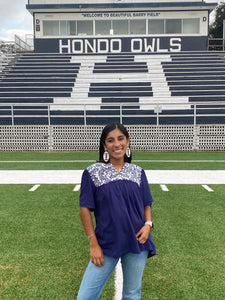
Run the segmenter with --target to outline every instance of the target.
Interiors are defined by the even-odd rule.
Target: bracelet
[[[89,241],[91,237],[95,235],[95,233],[94,233],[89,236],[87,236],[88,240]]]

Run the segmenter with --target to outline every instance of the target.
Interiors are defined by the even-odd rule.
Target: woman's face
[[[129,139],[127,139],[125,135],[117,128],[116,129],[109,132],[106,138],[105,143],[105,147],[109,153],[110,159],[111,164],[114,160],[116,162],[123,161],[124,161],[124,156],[126,152],[127,147],[129,144]]]

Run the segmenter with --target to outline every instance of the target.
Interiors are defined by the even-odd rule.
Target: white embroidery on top
[[[88,171],[96,187],[106,184],[113,181],[120,180],[129,180],[136,183],[140,186],[141,180],[142,168],[133,164],[125,163],[119,174],[117,172],[114,166],[110,163],[96,163],[87,168]]]

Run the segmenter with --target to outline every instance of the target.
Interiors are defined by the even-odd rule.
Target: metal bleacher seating
[[[196,105],[196,112],[198,115],[198,124],[224,124],[225,120],[225,74],[225,52],[207,52],[201,53],[195,52],[197,53],[182,53],[178,55],[174,54],[171,55],[172,62],[162,63],[163,68],[168,84],[172,96],[187,96],[190,103],[200,103]],[[213,102],[221,102],[218,104],[213,104]],[[189,112],[187,111],[182,113],[186,114]],[[194,108],[192,104],[191,108]]]
[[[196,124],[225,124],[225,52],[182,52],[181,53],[159,54],[115,55],[88,55],[84,56],[63,54],[24,54],[15,56],[11,62],[6,65],[0,74],[0,125],[81,125],[85,124],[94,125],[105,124],[112,120],[121,121],[125,124],[158,124],[162,125],[169,124],[193,124],[193,115],[197,114]]]
[[[24,54],[13,60],[12,64],[8,64],[3,70],[0,82],[0,103],[7,104],[4,106],[0,106],[1,111],[0,124],[3,125],[12,125],[12,113],[14,116],[14,124],[17,125],[44,125],[48,124],[48,104],[54,103],[54,97],[70,97],[80,66],[79,62],[75,64],[70,63],[71,57],[67,56],[52,55]],[[33,104],[39,104],[36,106]]]

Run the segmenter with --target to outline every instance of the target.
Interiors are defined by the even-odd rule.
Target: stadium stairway
[[[198,116],[197,123],[206,124],[225,124],[225,52],[182,52],[166,54],[110,55],[96,55],[76,56],[65,54],[24,54],[13,57],[11,63],[7,64],[0,75],[0,125],[45,125],[50,123],[54,125],[59,124],[67,125],[74,124],[78,125],[83,124],[86,119],[86,124],[105,124],[112,120],[120,121],[121,110],[123,115],[123,124],[157,124],[157,113],[159,117],[159,124],[193,124],[193,113],[195,108]]]

